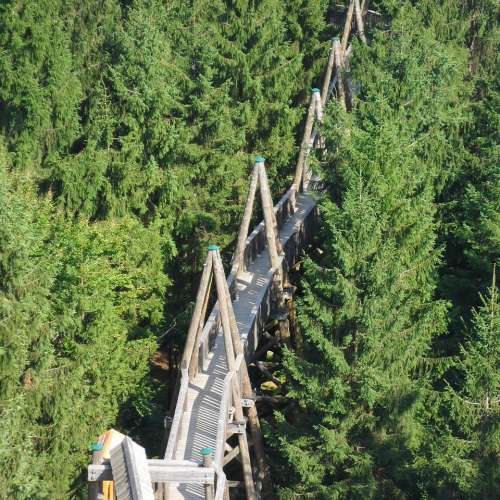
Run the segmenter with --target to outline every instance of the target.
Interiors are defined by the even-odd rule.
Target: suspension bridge
[[[88,468],[89,500],[103,499],[164,500],[190,499],[227,500],[235,489],[244,490],[247,499],[273,498],[273,492],[255,400],[247,365],[262,348],[262,336],[266,324],[272,319],[278,321],[281,338],[289,336],[288,313],[292,296],[287,276],[314,232],[318,216],[315,191],[319,180],[312,174],[308,160],[311,149],[325,147],[316,127],[323,119],[323,110],[330,97],[335,96],[345,110],[347,89],[345,77],[350,49],[348,43],[354,16],[360,39],[366,44],[362,15],[363,9],[358,0],[351,0],[347,12],[342,39],[333,38],[321,89],[312,89],[305,125],[292,185],[277,203],[273,203],[263,156],[256,157],[231,269],[226,277],[218,246],[209,246],[182,358],[175,410],[171,419],[164,459],[147,459],[145,450],[129,438],[115,431],[105,433],[95,445],[91,464]],[[264,220],[249,234],[255,199],[259,194]],[[232,481],[227,478],[225,468],[239,461],[241,481]],[[207,317],[210,299],[214,292],[217,300]]]

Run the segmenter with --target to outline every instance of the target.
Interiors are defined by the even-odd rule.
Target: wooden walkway
[[[197,374],[194,380],[189,384],[186,407],[184,411],[183,420],[174,457],[177,460],[188,460],[200,465],[204,462],[199,450],[209,447],[215,450],[224,379],[228,371],[222,328],[219,328],[213,348],[208,357],[208,366]],[[268,253],[265,249],[257,257],[237,279],[238,299],[233,302],[233,306],[238,328],[248,358],[257,347],[258,339],[254,337],[255,333],[254,325],[263,321],[261,306],[265,302],[273,277]],[[284,248],[295,248],[294,239],[298,241],[307,221],[312,216],[316,204],[314,198],[308,194],[302,194],[297,197],[297,209],[282,226],[278,236]],[[205,499],[203,484],[175,484],[170,487],[169,499]],[[288,256],[295,256],[294,252],[288,251]],[[287,262],[289,266],[295,262]]]
[[[130,493],[118,499],[153,500],[152,492],[133,494],[135,486],[152,484],[156,500],[198,499],[215,500],[230,500],[230,487],[244,485],[247,500],[272,499],[274,495],[256,407],[252,398],[252,388],[247,367],[257,349],[266,325],[270,319],[277,318],[282,339],[288,334],[287,306],[291,306],[289,292],[286,288],[288,272],[297,262],[316,228],[318,213],[311,174],[308,164],[308,156],[312,148],[323,148],[324,144],[313,124],[322,122],[324,108],[334,91],[341,107],[347,110],[349,94],[344,73],[351,48],[348,43],[354,16],[360,38],[366,44],[360,0],[350,0],[342,39],[333,38],[322,88],[312,90],[292,185],[277,204],[273,204],[263,157],[256,158],[231,270],[226,279],[218,246],[210,246],[202,275],[181,364],[180,380],[164,458],[147,460],[144,450],[113,430],[100,437],[88,474],[90,500],[111,499],[113,495],[101,496],[113,479],[119,490]],[[259,188],[264,220],[248,235],[253,206]],[[243,482],[230,481],[226,476],[225,466],[235,458],[240,460]],[[108,455],[120,442],[123,449],[122,460],[114,471]],[[207,307],[214,281],[217,295],[217,302],[206,320]],[[237,435],[237,445],[232,442]]]

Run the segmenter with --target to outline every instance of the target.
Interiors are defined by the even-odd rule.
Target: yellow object
[[[119,432],[113,429],[110,429],[102,435],[99,438],[98,442],[102,444],[103,448],[100,453],[101,453],[101,457],[105,460],[110,460],[110,453],[111,449],[120,444],[124,440],[125,436]],[[104,500],[115,500],[114,481],[102,481],[102,489],[104,497]]]

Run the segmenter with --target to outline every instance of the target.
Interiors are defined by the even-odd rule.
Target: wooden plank
[[[227,482],[225,474],[223,473],[221,468],[221,470],[217,472],[217,483],[215,495],[215,500],[223,500],[225,496],[225,492],[227,487]]]
[[[238,421],[234,422],[231,422],[227,424],[227,435],[231,435],[236,434],[241,435],[245,433],[246,431],[246,421]]]
[[[154,500],[154,495],[152,487],[152,481],[149,472],[145,449],[132,441],[129,437],[125,437],[121,443],[113,448],[110,453],[110,463],[114,482],[115,482],[117,500]]]
[[[181,372],[181,386],[178,395],[177,403],[170,431],[167,448],[165,452],[165,459],[173,459],[174,457],[175,449],[177,444],[179,431],[184,410],[184,406],[188,390],[189,380],[187,370],[185,367]]]
[[[224,447],[226,440],[227,429],[226,431],[228,413],[229,401],[232,379],[234,372],[230,372],[225,376],[222,395],[218,426],[217,435],[215,455],[215,465],[222,471],[223,463]]]

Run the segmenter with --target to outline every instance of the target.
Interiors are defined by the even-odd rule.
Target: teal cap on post
[[[332,42],[336,42],[340,41],[340,40],[339,36],[336,36],[332,38]]]
[[[201,449],[200,452],[202,456],[207,456],[212,454],[214,450],[210,447],[205,447]]]
[[[318,88],[313,88],[311,89],[312,93],[319,93],[320,91],[320,89]]]
[[[256,155],[255,160],[256,163],[265,162],[265,158],[262,156],[257,156]]]
[[[104,446],[103,444],[99,443],[92,443],[89,448],[90,448],[90,451],[95,452],[103,450]]]
[[[209,245],[208,247],[208,251],[219,251],[220,249],[221,248],[217,245]]]

